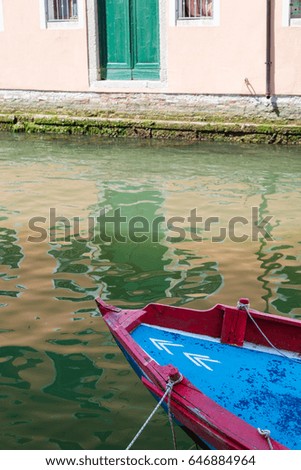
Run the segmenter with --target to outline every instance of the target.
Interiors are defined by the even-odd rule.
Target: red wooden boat
[[[261,449],[301,449],[301,321],[289,318],[262,313],[249,309],[248,299],[241,299],[236,308],[219,304],[207,311],[203,311],[157,304],[149,304],[145,308],[136,310],[122,310],[97,299],[98,308],[117,343],[147,389],[159,400],[166,395],[162,406],[166,408],[167,404],[174,420],[197,442],[201,439],[209,448],[226,450]],[[168,401],[167,391],[168,387],[170,396]]]

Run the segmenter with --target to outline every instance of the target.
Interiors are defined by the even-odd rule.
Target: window
[[[188,19],[194,19],[207,18],[211,19],[213,16],[213,0],[179,0],[179,18]]]
[[[57,30],[68,29],[82,29],[84,26],[84,15],[83,0],[39,0],[40,8],[40,25],[41,29],[53,29]]]
[[[220,25],[220,0],[170,0],[170,26],[194,27],[198,26],[215,27]]]
[[[290,4],[290,16],[291,20],[297,19],[301,19],[301,0],[297,1],[291,1]]]
[[[78,19],[78,4],[77,0],[46,0],[47,16],[47,21],[70,21]]]
[[[300,27],[301,25],[301,0],[282,0],[283,12],[282,19],[283,17],[282,24],[285,27],[296,27],[294,26]]]

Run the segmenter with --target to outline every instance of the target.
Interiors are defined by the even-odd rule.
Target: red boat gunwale
[[[99,298],[95,300],[101,313],[111,332],[116,339],[138,365],[147,378],[142,377],[142,381],[147,388],[160,399],[166,390],[166,385],[171,375],[177,371],[174,366],[159,366],[132,338],[130,333],[142,323],[150,325],[185,331],[191,333],[218,338],[224,338],[225,342],[241,345],[244,341],[264,346],[270,346],[249,317],[246,312],[230,306],[219,304],[208,310],[197,310],[158,304],[149,304],[144,309],[130,310],[124,310],[107,304]],[[182,381],[174,387],[171,399],[171,411],[178,421],[192,431],[195,435],[209,443],[217,449],[226,450],[252,449],[257,450],[270,449],[267,440],[259,434],[258,430],[222,407],[205,395],[184,377]],[[290,318],[267,314],[250,310],[250,314],[275,346],[280,349],[300,354],[301,340],[301,322]],[[274,449],[288,449],[275,440],[271,440]]]

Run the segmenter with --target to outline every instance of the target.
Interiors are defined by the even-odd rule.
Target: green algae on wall
[[[170,117],[159,115],[153,119],[145,119],[130,115],[120,115],[115,114],[112,118],[107,115],[99,116],[89,116],[85,115],[79,116],[31,113],[27,113],[7,113],[0,114],[0,130],[6,131],[45,134],[84,135],[96,135],[108,137],[132,137],[162,139],[182,139],[190,141],[201,140],[255,143],[284,144],[301,144],[301,125],[275,122],[265,123],[252,121],[248,123],[240,121],[227,122],[202,120],[200,116],[185,120],[183,115]]]

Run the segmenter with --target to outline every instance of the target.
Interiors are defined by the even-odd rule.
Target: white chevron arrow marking
[[[173,353],[167,348],[170,347],[184,347],[184,346],[180,344],[176,344],[166,340],[159,339],[149,338],[152,343],[160,350],[165,350],[168,354],[173,355]]]
[[[219,363],[220,363],[220,361],[212,359],[208,356],[195,354],[193,353],[188,353],[184,352],[184,355],[191,361],[196,365],[200,367],[204,367],[208,370],[213,371],[213,369],[206,364],[206,362]]]

